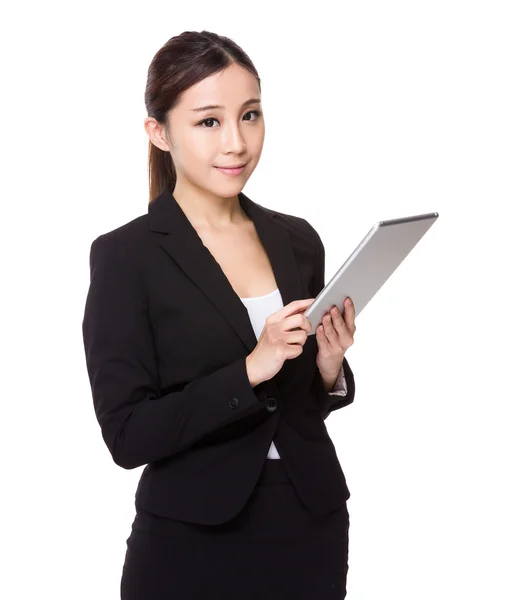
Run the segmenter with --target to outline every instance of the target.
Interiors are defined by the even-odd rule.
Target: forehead
[[[240,108],[245,101],[255,98],[260,99],[259,87],[255,76],[244,68],[234,64],[219,72],[213,74],[194,85],[184,92],[181,97],[181,107],[192,112],[193,109],[210,105],[224,105],[224,110]]]

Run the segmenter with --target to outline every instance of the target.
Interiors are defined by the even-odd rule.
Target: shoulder
[[[293,236],[300,238],[312,245],[316,252],[320,252],[320,250],[323,245],[322,239],[313,225],[306,219],[302,217],[269,209],[265,209],[276,219],[276,221],[282,224],[288,229],[289,229]]]
[[[278,211],[263,206],[262,209],[271,215],[279,223],[283,225],[293,233],[293,234],[308,238],[313,242],[313,244],[320,240],[320,238],[315,228],[311,225],[309,221],[302,217],[291,214]]]
[[[148,214],[137,217],[111,230],[104,232],[93,239],[89,248],[89,264],[92,272],[101,271],[108,273],[115,272],[117,277],[121,274],[131,275],[139,272],[142,250],[145,246],[145,242],[149,237],[149,227]]]
[[[138,247],[138,244],[148,235],[149,229],[148,213],[135,218],[130,221],[99,235],[92,241],[91,246],[92,250],[96,248],[114,248],[120,251],[128,252],[130,248]]]

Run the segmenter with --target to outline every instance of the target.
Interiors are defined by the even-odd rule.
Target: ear
[[[167,141],[166,140],[165,131],[163,127],[155,118],[151,117],[147,117],[144,121],[144,127],[147,134],[152,144],[161,150],[166,151],[170,151],[171,149]]]

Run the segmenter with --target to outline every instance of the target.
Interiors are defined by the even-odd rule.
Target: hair
[[[168,113],[178,102],[182,94],[193,85],[235,63],[243,67],[255,76],[260,88],[260,79],[256,69],[247,54],[234,42],[228,38],[205,30],[200,32],[194,31],[186,31],[168,40],[155,54],[148,69],[147,81],[145,93],[145,104],[148,116],[156,119],[168,131],[169,120]],[[149,204],[167,187],[172,192],[176,183],[176,171],[170,152],[161,150],[149,140],[148,157],[149,187]]]

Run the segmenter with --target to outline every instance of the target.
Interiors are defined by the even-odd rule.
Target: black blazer
[[[252,492],[273,439],[291,480],[303,503],[314,513],[326,514],[351,496],[332,441],[323,422],[330,412],[352,403],[355,392],[354,376],[345,357],[344,367],[348,390],[346,397],[326,394],[316,362],[317,344],[315,335],[309,336],[299,357],[287,360],[276,376],[252,388],[247,376],[245,359],[255,348],[257,340],[246,309],[221,269],[167,187],[148,207],[147,213],[93,240],[90,251],[90,284],[86,299],[82,329],[86,360],[95,411],[105,442],[116,464],[128,470],[144,465],[135,496],[136,505],[161,516],[204,524],[220,524],[236,516]],[[305,219],[268,209],[239,193],[240,204],[253,221],[259,237],[269,257],[284,305],[294,300],[316,297],[324,285],[324,248],[318,233]]]

